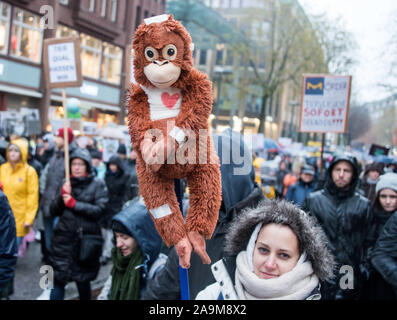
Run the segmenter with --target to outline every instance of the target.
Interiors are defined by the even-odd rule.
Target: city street
[[[43,265],[41,258],[40,242],[35,241],[30,243],[24,257],[18,259],[18,260],[15,272],[14,287],[14,294],[10,296],[10,300],[35,300],[43,291],[40,287],[40,279],[45,275],[40,273],[40,269]],[[94,298],[96,292],[98,288],[101,288],[104,282],[110,274],[112,266],[111,261],[106,265],[101,267],[99,274],[96,280],[91,283]],[[66,287],[65,296],[65,300],[69,300],[78,299],[78,292],[74,283],[69,283]]]

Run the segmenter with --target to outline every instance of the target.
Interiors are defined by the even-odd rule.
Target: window
[[[64,5],[68,5],[69,4],[69,0],[59,0],[60,4]]]
[[[117,7],[118,5],[117,0],[112,0],[111,3],[111,21],[114,22],[116,21],[117,17]]]
[[[102,45],[100,40],[85,34],[81,33],[80,36],[81,50],[82,72],[83,76],[91,77],[97,79],[99,78],[99,74],[101,62],[101,51]]]
[[[12,29],[11,44],[11,55],[22,58],[30,60],[39,63],[41,62],[42,30],[40,28],[40,17],[35,15],[31,13],[15,7],[15,11]]]
[[[138,6],[136,8],[136,22],[135,29],[137,29],[141,22],[141,8],[142,7]]]
[[[58,25],[57,26],[56,33],[56,37],[58,38],[65,37],[69,37],[73,36],[76,37],[78,36],[78,32],[77,31],[66,26]]]
[[[106,6],[107,0],[102,0],[101,11],[101,17],[106,17]]]
[[[95,0],[90,0],[89,2],[89,6],[88,10],[91,12],[94,12],[95,10]]]
[[[200,65],[206,65],[207,51],[208,50],[200,50],[199,66]]]
[[[10,5],[7,4],[3,2],[0,2],[0,53],[6,54],[7,52],[8,45],[9,31],[10,11]]]
[[[107,0],[102,0],[101,9],[101,17],[105,17],[106,16],[106,12]]]
[[[103,54],[103,58],[101,68],[101,78],[102,80],[116,84],[120,83],[121,66],[122,58],[122,51],[120,47],[105,43],[103,43],[104,50]]]

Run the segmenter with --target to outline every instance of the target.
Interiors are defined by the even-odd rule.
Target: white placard
[[[48,55],[49,71],[50,83],[73,82],[77,81],[77,78],[74,43],[72,42],[68,42],[70,43],[50,44],[48,47]]]
[[[300,122],[300,132],[309,132],[328,133],[326,132],[343,133],[346,131],[350,95],[351,81],[351,76],[325,75],[304,75],[303,80],[301,113]]]

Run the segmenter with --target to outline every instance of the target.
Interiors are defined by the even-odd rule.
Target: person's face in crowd
[[[296,236],[290,228],[283,225],[271,223],[263,227],[259,233],[255,246],[253,257],[254,272],[260,279],[269,279],[278,277],[292,270],[295,266],[300,257],[298,240]]]
[[[387,212],[394,212],[397,208],[397,192],[391,189],[382,189],[379,193],[379,201],[383,209]]]
[[[281,171],[285,171],[286,169],[286,164],[284,161],[280,163],[280,169]]]
[[[125,154],[117,153],[118,156],[124,160],[125,158],[126,160],[126,155]]]
[[[111,163],[110,165],[109,163],[109,167],[110,171],[114,173],[117,172],[118,168],[119,167],[115,164]]]
[[[352,166],[349,162],[345,161],[338,161],[334,166],[332,170],[332,177],[333,181],[338,188],[343,188],[347,187],[350,183],[352,179],[353,175],[353,168]]]
[[[71,172],[74,177],[82,177],[86,175],[87,171],[87,169],[85,161],[81,159],[77,158],[76,158],[72,160],[71,165]]]
[[[131,150],[129,156],[130,159],[132,160],[136,160],[137,158],[137,154],[135,150]]]
[[[133,253],[137,247],[138,245],[137,241],[132,237],[123,233],[115,232],[116,242],[116,247],[119,248],[123,256],[127,256]]]
[[[58,150],[62,150],[64,147],[64,139],[62,137],[56,136],[54,140],[55,145]]]
[[[301,178],[303,182],[308,183],[312,182],[313,180],[313,175],[305,173],[302,173],[300,177]]]
[[[376,181],[379,177],[380,175],[378,171],[374,171],[372,170],[368,172],[368,178],[374,181]]]
[[[100,165],[100,159],[92,158],[92,162],[91,160],[92,166],[97,167]]]
[[[8,156],[9,162],[13,163],[13,164],[17,163],[22,160],[21,154],[17,146],[14,145],[10,145],[8,149]]]

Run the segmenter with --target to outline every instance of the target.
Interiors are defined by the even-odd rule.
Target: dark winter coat
[[[375,246],[372,257],[371,262],[374,267],[381,275],[386,282],[391,286],[394,291],[394,297],[392,296],[386,297],[397,299],[397,211],[395,211],[393,215],[389,218],[385,225],[383,230]]]
[[[133,160],[129,159],[124,162],[124,165],[126,169],[126,171],[130,177],[130,183],[129,181],[130,189],[129,199],[132,199],[139,195],[139,190],[138,179],[136,169],[136,160]]]
[[[17,245],[16,228],[14,216],[6,196],[0,189],[0,298],[4,296],[8,296],[9,292],[5,292],[14,276],[14,271],[17,260],[17,256],[18,250]]]
[[[345,274],[340,274],[335,281],[327,284],[322,287],[322,294],[325,299],[354,299],[358,297],[361,286],[369,271],[369,262],[368,251],[369,245],[367,237],[369,235],[371,219],[370,212],[370,205],[368,199],[357,193],[356,188],[358,181],[358,169],[356,159],[347,155],[341,155],[334,158],[327,171],[327,178],[324,189],[311,193],[304,202],[303,209],[308,212],[316,218],[323,229],[329,241],[331,249],[335,257],[338,264],[338,271],[341,266],[345,265],[352,266],[354,273],[354,289],[348,290],[342,290],[339,285],[339,278]],[[353,177],[348,190],[344,190],[337,188],[332,179],[332,170],[335,164],[341,160],[348,161],[353,167]]]
[[[137,242],[142,253],[143,257],[143,263],[141,267],[141,296],[145,288],[146,281],[150,267],[157,258],[160,252],[162,241],[146,208],[143,200],[137,199],[119,213],[113,217],[112,221],[119,221],[129,232]]]
[[[91,171],[91,160],[88,151],[78,149],[70,156],[70,162],[75,158],[79,158],[84,160],[88,166],[88,177],[71,178],[72,195],[76,200],[76,204],[72,210],[65,206],[62,198],[61,189],[57,189],[57,194],[55,199],[51,204],[51,213],[55,216],[61,216],[57,225],[56,225],[52,239],[49,259],[51,264],[54,269],[54,275],[55,281],[65,284],[72,281],[82,282],[94,280],[98,273],[100,265],[99,261],[91,267],[82,266],[78,261],[79,243],[79,234],[78,230],[81,226],[84,234],[94,234],[101,235],[101,231],[99,221],[104,212],[106,204],[108,200],[108,192],[104,181],[95,177]]]
[[[130,184],[129,182],[131,178],[125,171],[122,159],[116,155],[112,155],[107,163],[107,170],[105,176],[105,181],[107,188],[110,192],[109,193],[109,200],[106,206],[105,214],[101,220],[101,224],[106,228],[111,229],[111,221],[114,215],[121,211],[123,204],[129,200],[130,190]],[[109,164],[115,164],[118,168],[117,172],[113,173],[110,171]]]
[[[57,150],[50,160],[49,160],[46,180],[45,181],[45,189],[41,196],[39,205],[44,217],[47,218],[51,217],[50,208],[50,204],[55,198],[57,194],[61,188],[63,184],[65,176],[65,167],[64,150]],[[74,149],[70,148],[70,153],[72,153]]]
[[[214,136],[214,144],[221,162],[222,200],[218,221],[212,238],[206,241],[206,246],[207,252],[212,262],[217,261],[223,257],[224,240],[228,225],[243,209],[255,207],[264,197],[262,190],[254,182],[254,170],[250,152],[245,146],[241,135],[230,130],[227,130],[218,136]],[[149,284],[145,293],[142,299],[149,300],[167,299],[176,300],[180,299],[179,270],[178,272],[179,259],[174,249],[169,254],[167,262],[164,267]],[[191,266],[189,269],[189,282],[190,296],[192,299],[204,288],[215,281],[211,271],[210,265],[204,265],[196,253],[192,253],[191,260]],[[232,155],[232,151],[236,153],[240,150],[240,155],[244,155],[244,162],[238,161],[234,162],[236,157]],[[241,168],[248,165],[249,170],[243,174],[236,174],[236,169]],[[231,153],[224,157],[230,161],[222,161],[222,156],[223,152]]]
[[[298,182],[289,187],[286,195],[285,199],[294,203],[301,207],[303,205],[304,201],[309,194],[313,191],[315,186],[315,182],[313,181],[309,183],[306,183],[299,179]]]

